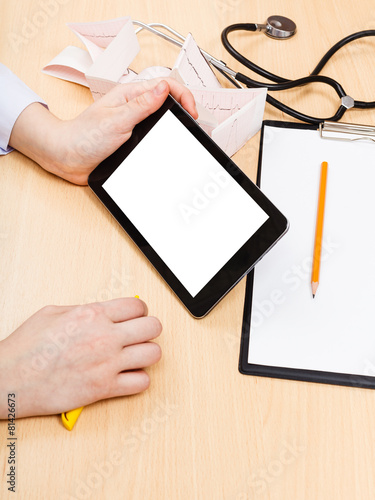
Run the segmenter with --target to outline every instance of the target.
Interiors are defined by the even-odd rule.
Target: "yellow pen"
[[[66,412],[62,413],[61,416],[62,421],[65,428],[70,431],[72,430],[78,418],[84,407],[82,407]]]
[[[72,430],[82,411],[84,407],[82,407],[62,413],[61,416],[62,422],[65,428],[70,431]],[[139,299],[139,298],[138,294],[134,297]]]

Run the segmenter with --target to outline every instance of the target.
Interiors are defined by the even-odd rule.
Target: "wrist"
[[[64,174],[64,156],[65,145],[69,139],[64,134],[66,131],[64,127],[64,122],[52,114],[49,110],[39,103],[33,103],[23,110],[16,121],[10,137],[9,145],[33,160],[46,170],[63,178]]]
[[[14,370],[12,364],[12,355],[10,351],[7,347],[6,339],[0,342],[0,357],[1,361],[0,368],[0,420],[8,418],[8,395],[16,395],[12,398],[16,400],[19,390],[19,382],[17,379],[17,375]],[[16,402],[16,416],[18,416],[17,400]]]

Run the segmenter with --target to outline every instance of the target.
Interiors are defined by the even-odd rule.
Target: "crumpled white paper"
[[[69,23],[69,27],[85,45],[87,51],[73,46],[68,46],[47,65],[41,70],[46,74],[89,87],[95,100],[117,85],[123,83],[139,81],[156,77],[174,77],[187,86],[194,95],[199,115],[198,123],[230,157],[235,153],[260,129],[263,118],[267,89],[223,89],[190,33],[187,37],[172,69],[156,66],[146,68],[138,74],[130,69],[130,65],[140,50],[135,28],[129,16],[108,21],[85,23]]]

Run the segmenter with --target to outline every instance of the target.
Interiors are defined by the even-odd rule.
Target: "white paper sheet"
[[[140,48],[130,16],[112,20],[90,23],[69,23],[69,27],[85,45],[88,51],[68,46],[43,69],[44,73],[89,87],[95,100],[99,98],[119,83],[127,83],[162,76],[172,76],[191,88],[198,105],[200,117],[198,121],[204,129],[229,156],[233,155],[253,135],[260,129],[263,116],[267,89],[223,89],[190,33],[187,37],[174,65],[172,71],[167,67],[155,66],[143,69],[138,76],[129,67]]]
[[[189,33],[182,47],[173,69],[178,69],[179,73],[184,81],[189,85],[211,88],[209,89],[221,88],[220,84],[208,63],[200,51],[195,41],[190,33]]]
[[[290,221],[290,230],[269,254],[256,266],[248,361],[255,364],[361,375],[375,376],[375,226],[373,220],[375,212],[375,145],[364,142],[351,143],[320,139],[318,131],[275,128],[267,126],[265,130],[261,178],[261,188]],[[320,281],[315,299],[311,298],[311,269],[321,162],[328,161],[328,173]]]
[[[89,69],[92,64],[92,58],[88,52],[80,48],[72,46],[68,46],[59,54],[46,66],[42,70],[43,73],[75,83],[85,86],[88,86],[85,74]]]
[[[104,78],[110,81],[117,82],[123,74],[128,73],[128,68],[140,49],[136,35],[130,18],[129,17],[114,39],[108,45],[103,52],[98,55],[94,60],[93,64],[86,73],[87,79],[93,78],[97,79]]]
[[[115,39],[124,26],[129,25],[132,19],[128,16],[106,21],[79,23],[68,23],[67,26],[71,29],[87,48],[93,61],[102,53],[103,49],[106,49]],[[127,43],[131,43],[131,39],[129,39]]]

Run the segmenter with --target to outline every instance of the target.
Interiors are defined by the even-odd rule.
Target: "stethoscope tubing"
[[[334,54],[345,45],[360,38],[371,36],[375,36],[375,30],[366,30],[349,35],[338,42],[325,54],[311,74],[305,77],[294,80],[290,80],[272,73],[257,65],[238,52],[229,41],[228,34],[234,31],[249,31],[253,32],[257,30],[257,25],[253,23],[239,23],[228,26],[224,29],[221,35],[222,42],[226,50],[237,60],[247,68],[263,77],[277,83],[259,82],[239,72],[235,74],[234,79],[242,83],[248,87],[267,87],[269,91],[281,91],[318,82],[324,83],[330,85],[341,99],[347,96],[345,91],[339,82],[328,76],[319,75],[320,72]],[[342,102],[334,115],[328,118],[322,118],[310,116],[293,109],[268,94],[267,97],[267,102],[283,112],[299,120],[314,124],[318,124],[324,121],[336,121],[340,119],[348,108]],[[370,102],[353,100],[353,107],[363,109],[375,108],[375,101]]]
[[[274,83],[266,82],[259,82],[240,72],[236,72],[227,66],[223,61],[219,60],[202,49],[200,49],[205,58],[236,87],[241,88],[240,82],[250,88],[266,88],[270,91],[281,91],[318,82],[326,84],[332,87],[341,99],[341,103],[334,115],[326,118],[315,117],[304,114],[290,107],[268,94],[266,99],[268,103],[290,116],[304,122],[318,124],[327,121],[338,121],[349,108],[367,109],[375,108],[375,101],[370,102],[355,100],[348,96],[340,83],[330,77],[318,74],[335,53],[345,45],[360,38],[371,36],[375,36],[375,30],[366,30],[349,35],[338,42],[323,56],[314,70],[307,76],[293,81],[270,72],[254,63],[237,51],[229,41],[228,36],[230,32],[243,30],[252,32],[259,31],[259,25],[252,23],[238,23],[226,27],[221,34],[221,40],[226,50],[237,60],[247,68]],[[147,24],[139,21],[133,21],[134,24],[139,26],[135,33],[145,29],[182,48],[185,39],[182,35],[165,24],[159,23],[151,23]],[[163,28],[176,38],[160,31],[156,28]],[[349,97],[350,106],[343,99]]]

